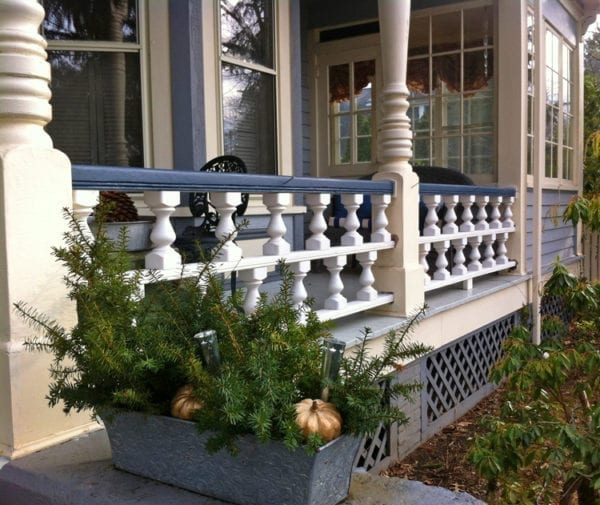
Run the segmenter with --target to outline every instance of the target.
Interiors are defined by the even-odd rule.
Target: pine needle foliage
[[[213,451],[226,447],[235,452],[236,437],[253,433],[260,441],[281,440],[291,449],[304,444],[310,452],[324,442],[317,434],[304,439],[296,423],[295,404],[306,398],[319,399],[324,387],[331,388],[330,400],[343,415],[343,432],[358,435],[374,432],[380,423],[403,422],[407,419],[400,410],[390,406],[390,400],[398,396],[409,397],[419,388],[417,384],[390,384],[391,373],[402,363],[413,359],[428,351],[425,347],[407,342],[407,336],[424,311],[417,313],[402,332],[387,335],[382,355],[369,355],[368,344],[371,333],[365,329],[361,345],[343,361],[338,379],[329,385],[322,380],[323,340],[331,337],[329,324],[320,321],[310,306],[297,307],[292,298],[294,282],[293,274],[283,262],[278,268],[281,279],[279,291],[272,295],[262,294],[253,313],[244,312],[241,290],[232,295],[225,291],[222,278],[212,270],[210,256],[197,277],[166,282],[156,273],[131,269],[130,258],[126,251],[127,236],[124,229],[117,244],[106,237],[104,216],[101,211],[96,215],[97,230],[95,240],[87,234],[73,214],[65,211],[69,226],[62,245],[51,252],[67,268],[64,281],[77,308],[78,322],[73,328],[68,329],[21,301],[15,308],[37,333],[26,344],[33,350],[50,352],[53,357],[48,399],[51,406],[61,405],[65,411],[88,409],[100,414],[115,409],[135,410],[152,414],[169,415],[171,399],[182,385],[190,384],[203,407],[194,413],[199,431],[211,431],[206,449]],[[200,345],[194,334],[213,329],[218,339],[220,364],[216,370],[205,366]],[[152,275],[152,281],[141,294],[142,275]]]
[[[335,404],[343,417],[346,431],[357,435],[374,433],[381,423],[391,424],[392,423],[404,424],[409,420],[403,411],[393,405],[396,398],[403,398],[410,401],[421,388],[421,384],[417,382],[398,382],[394,380],[394,372],[402,368],[404,364],[413,360],[429,352],[431,348],[412,341],[409,337],[425,312],[425,306],[409,317],[403,328],[387,333],[381,354],[372,354],[369,350],[369,343],[372,333],[368,327],[364,331],[360,344],[343,359],[338,379],[330,385],[330,401]]]

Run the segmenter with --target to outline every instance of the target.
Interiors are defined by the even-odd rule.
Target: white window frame
[[[138,42],[121,42],[86,40],[48,40],[47,51],[64,50],[94,52],[119,52],[139,54],[140,66],[142,121],[142,138],[144,149],[144,167],[173,168],[171,93],[170,72],[164,72],[165,68],[170,68],[169,43],[169,27],[168,4],[164,2],[153,2],[150,10],[147,0],[137,0],[137,20]],[[152,44],[148,41],[152,38]]]
[[[278,175],[293,175],[292,114],[291,66],[290,57],[291,52],[290,31],[290,0],[275,0],[274,5],[274,35],[275,41],[273,70],[245,61],[244,67],[267,72],[275,77],[276,102],[275,106],[276,112],[275,139],[277,156],[276,160]],[[204,87],[206,160],[224,154],[221,69],[221,61],[229,61],[237,64],[237,60],[221,57],[220,36],[220,12],[218,0],[210,0],[202,3],[202,16],[203,74]]]

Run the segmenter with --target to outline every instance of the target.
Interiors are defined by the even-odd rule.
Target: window
[[[346,38],[320,43],[317,49],[316,112],[319,133],[315,136],[317,159],[318,175],[342,177],[368,175],[375,172],[377,116],[377,76],[379,72],[378,35],[353,36],[355,31],[359,31],[355,26],[353,30],[347,28]]]
[[[573,176],[574,126],[572,100],[574,94],[573,49],[551,29],[547,29],[545,41],[546,67],[546,100],[545,157],[545,174],[547,178],[572,180]]]
[[[373,107],[374,103],[375,59],[328,66],[329,108],[329,140],[331,164],[335,166],[344,165],[352,165],[362,163],[371,163],[374,151],[373,140],[374,111]]]
[[[66,153],[74,163],[126,166],[144,166],[146,161],[142,115],[142,91],[141,64],[142,50],[139,9],[136,0],[77,2],[62,0],[45,0],[43,4],[47,14],[42,26],[43,34],[48,41],[48,59],[52,69],[52,93],[53,119],[47,127],[56,147]]]
[[[410,107],[408,112],[414,133],[413,146],[413,163],[419,165],[430,165],[451,167],[477,177],[480,182],[495,180],[494,113],[494,84],[493,11],[490,5],[481,7],[421,16],[415,13],[411,20],[407,77]]]
[[[236,155],[244,160],[250,173],[277,174],[277,70],[275,54],[275,43],[276,25],[275,6],[273,0],[220,0],[220,52],[223,153]]]
[[[535,42],[534,41],[534,17],[532,12],[528,9],[527,16],[527,74],[528,78],[527,89],[527,175],[533,175],[534,133],[534,102],[535,98],[534,89]]]

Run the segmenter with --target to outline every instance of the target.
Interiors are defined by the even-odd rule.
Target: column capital
[[[17,146],[26,145],[44,147],[52,147],[52,140],[43,128],[51,120],[50,91],[50,66],[47,61],[46,42],[38,31],[44,17],[44,10],[36,0],[0,0],[0,153]]]

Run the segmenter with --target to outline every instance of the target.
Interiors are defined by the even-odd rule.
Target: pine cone
[[[136,207],[132,199],[125,192],[117,191],[101,191],[100,194],[99,203],[96,207],[96,211],[100,208],[106,212],[105,219],[108,222],[124,222],[135,221],[139,219]]]

